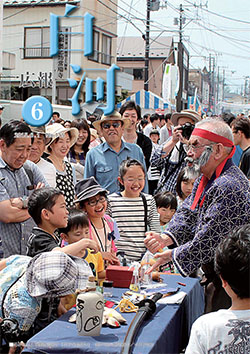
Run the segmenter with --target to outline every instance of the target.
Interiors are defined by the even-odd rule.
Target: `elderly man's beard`
[[[192,166],[188,166],[188,164],[185,168],[185,177],[189,179],[196,179],[201,173],[201,167],[205,165],[208,161],[211,155],[212,151],[212,150],[211,146],[207,146],[203,152],[198,159],[194,160],[194,159],[190,157],[186,157],[185,160],[185,162],[190,163],[192,163]]]

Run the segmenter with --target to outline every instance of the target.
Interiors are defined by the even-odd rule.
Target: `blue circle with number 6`
[[[41,96],[33,96],[29,98],[28,98],[23,105],[22,110],[22,116],[26,123],[32,126],[41,126],[46,124],[50,119],[53,111],[52,106],[48,99],[45,98]]]

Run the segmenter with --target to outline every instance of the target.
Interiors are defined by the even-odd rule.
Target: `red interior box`
[[[106,272],[106,278],[113,281],[113,287],[125,288],[129,288],[131,281],[133,273],[133,270],[129,270],[129,267],[127,266],[113,266],[111,265],[107,267]]]

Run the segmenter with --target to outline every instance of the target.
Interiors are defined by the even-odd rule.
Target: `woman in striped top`
[[[141,192],[145,184],[145,171],[143,165],[138,161],[134,159],[127,159],[122,162],[120,166],[118,180],[123,190],[120,192],[111,194],[108,198],[108,208],[107,213],[114,218],[118,226],[120,237],[116,242],[118,252],[124,252],[128,262],[141,260],[142,257],[146,251],[144,244],[145,234],[146,231],[154,231],[159,232],[160,230],[159,216],[158,215],[154,198],[150,195]]]

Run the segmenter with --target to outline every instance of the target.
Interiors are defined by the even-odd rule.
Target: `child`
[[[176,187],[177,196],[178,208],[182,205],[184,201],[192,192],[193,187],[195,180],[196,179],[190,179],[186,176],[186,172],[185,168],[181,170],[177,178]]]
[[[153,166],[150,166],[148,170],[147,177],[148,175],[149,193],[149,194],[154,195],[155,191],[157,188],[158,182],[160,178],[160,171],[157,167]],[[150,133],[149,136],[152,142],[152,148],[151,157],[154,155],[155,151],[159,146],[158,143],[160,136],[160,134],[158,130],[157,129],[153,129]]]
[[[171,219],[177,209],[177,201],[176,197],[170,192],[166,191],[164,192],[160,192],[154,196],[156,203],[157,210],[160,216],[160,220],[161,232],[163,233],[168,223]]]
[[[148,194],[141,193],[145,183],[145,171],[143,165],[138,161],[134,159],[127,159],[122,162],[119,169],[119,174],[118,181],[124,190],[120,192],[111,194],[108,198],[109,202],[108,213],[116,220],[120,234],[120,238],[116,243],[118,250],[124,252],[126,258],[129,262],[134,261],[140,261],[146,251],[146,247],[144,245],[145,233],[149,227],[150,231],[160,232],[159,218],[157,212],[154,198]]]
[[[119,233],[118,229],[114,220],[105,214],[107,206],[107,191],[100,186],[97,182],[94,177],[91,177],[80,181],[76,184],[75,188],[77,199],[74,203],[79,203],[79,208],[87,213],[89,221],[89,225],[90,239],[94,240],[98,244],[103,258],[107,263],[119,265],[119,261],[115,254],[117,250],[114,241],[117,238],[119,238]]]
[[[54,251],[60,251],[75,256],[81,252],[86,253],[84,251],[87,247],[92,249],[97,252],[99,249],[96,243],[89,239],[83,239],[75,243],[62,248],[60,247],[61,241],[59,237],[55,233],[56,229],[66,227],[68,220],[68,213],[64,196],[60,190],[52,188],[42,188],[33,191],[28,201],[28,211],[31,216],[37,225],[37,227],[34,227],[27,243],[27,255],[32,257],[43,252]]]
[[[219,353],[250,353],[249,341],[250,337],[249,331],[250,325],[250,287],[249,283],[250,275],[249,263],[250,255],[250,225],[248,224],[232,232],[232,234],[224,239],[217,248],[215,259],[215,268],[222,281],[222,286],[231,299],[232,305],[229,309],[225,309],[210,313],[202,316],[196,320],[192,327],[189,343],[185,352],[186,354]]]
[[[77,242],[82,239],[89,239],[89,222],[88,218],[85,213],[80,210],[74,209],[70,209],[68,217],[68,223],[67,227],[59,229],[60,236],[65,242],[65,246],[73,244]],[[83,256],[80,251],[77,256],[82,257],[87,261],[91,268],[93,273],[97,280],[101,281],[101,280],[105,279],[105,275],[104,264],[102,256],[100,252],[94,253],[96,254],[91,253],[91,250],[87,248],[88,249],[84,250],[85,254]]]

